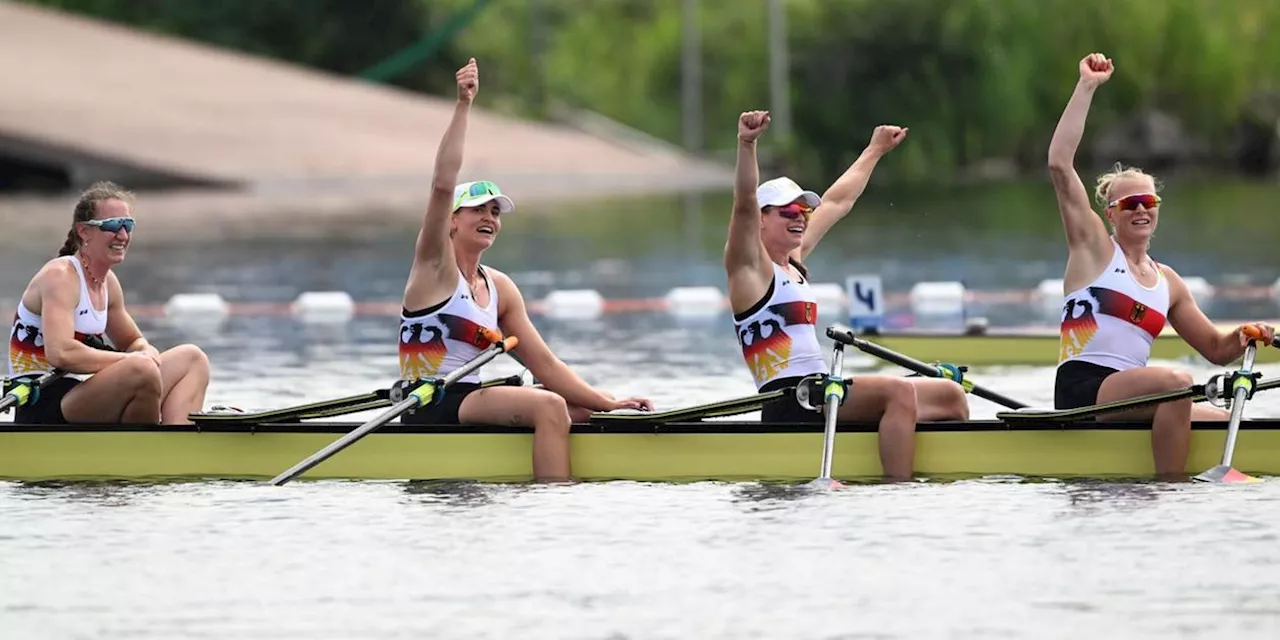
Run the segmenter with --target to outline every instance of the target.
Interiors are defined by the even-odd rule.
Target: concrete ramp
[[[229,206],[261,223],[263,214],[373,207],[389,212],[402,208],[416,216],[425,200],[435,149],[452,112],[454,102],[134,30],[47,9],[0,1],[0,155],[68,170],[77,189],[95,178],[118,179],[130,188],[169,186],[167,193],[142,196],[147,209],[163,208],[165,217],[222,212]],[[731,170],[634,137],[605,137],[566,127],[516,120],[475,108],[472,113],[463,179],[493,178],[519,202],[538,199],[730,188]],[[63,233],[71,211],[66,196],[7,198],[0,202],[0,217],[54,211]],[[483,96],[485,61],[480,60]]]

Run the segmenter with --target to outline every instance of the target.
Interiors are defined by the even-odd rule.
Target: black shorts
[[[1116,369],[1079,360],[1072,360],[1062,364],[1057,368],[1055,384],[1055,408],[1059,410],[1080,408],[1097,404],[1098,392],[1104,380],[1112,374],[1119,371]]]
[[[17,407],[14,414],[14,422],[24,424],[59,425],[68,424],[61,410],[61,401],[71,389],[81,383],[79,379],[63,377],[44,385],[39,391],[36,402]]]
[[[510,377],[497,382],[482,383],[455,383],[448,388],[438,402],[426,407],[419,408],[415,412],[402,415],[400,419],[402,424],[413,424],[456,425],[460,424],[459,413],[460,406],[466,396],[484,387],[495,386],[521,386],[523,382],[517,377]]]
[[[403,424],[424,424],[455,425],[460,424],[459,417],[459,408],[464,398],[471,393],[482,388],[479,383],[459,383],[452,384],[438,401],[426,407],[421,407],[410,413],[403,414],[400,419]]]
[[[814,411],[803,407],[796,398],[793,389],[782,398],[765,404],[762,408],[760,421],[770,423],[814,423],[823,424],[825,415],[820,411]],[[799,383],[801,378],[793,377],[774,380],[767,383],[760,388],[760,393],[765,393],[789,386],[793,387]]]

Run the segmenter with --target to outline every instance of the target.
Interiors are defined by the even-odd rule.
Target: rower
[[[760,184],[755,144],[770,122],[767,111],[752,111],[741,114],[733,209],[724,257],[730,299],[738,340],[759,392],[796,385],[803,377],[826,372],[816,329],[817,303],[809,284],[809,274],[802,261],[836,222],[848,213],[864,189],[878,160],[904,140],[908,130],[892,126],[877,127],[866,150],[821,197],[783,176]],[[881,466],[888,477],[910,477],[914,466],[914,436],[916,421],[967,420],[969,410],[962,387],[949,380],[873,375],[855,377],[853,390],[838,411],[840,422],[879,420]],[[821,423],[823,414],[804,408],[794,396],[768,404],[761,413],[764,422]]]
[[[537,480],[558,481],[572,479],[568,437],[572,422],[586,422],[592,412],[620,409],[652,410],[652,402],[643,398],[618,399],[589,385],[552,353],[529,318],[520,290],[506,274],[480,263],[483,252],[493,245],[501,229],[501,217],[514,211],[514,203],[490,180],[458,184],[470,109],[479,85],[478,64],[472,59],[456,73],[458,100],[436,156],[432,189],[403,296],[399,336],[400,386],[445,376],[488,346],[482,327],[519,339],[513,352],[545,388],[500,385],[481,388],[478,372],[462,379],[437,402],[400,418],[402,423],[435,424],[509,425],[533,428],[533,473]]]
[[[73,223],[58,257],[47,262],[31,279],[19,302],[9,341],[8,367],[10,377],[36,377],[55,368],[68,373],[40,389],[33,402],[18,407],[14,422],[34,424],[191,424],[187,415],[202,408],[210,376],[207,356],[197,346],[185,344],[160,352],[146,340],[126,308],[121,283],[111,268],[124,260],[135,230],[134,195],[110,182],[98,182],[82,193],[73,211]],[[92,343],[103,343],[109,338],[112,350],[93,348]]]
[[[1188,372],[1148,364],[1152,344],[1168,322],[1182,339],[1209,361],[1223,366],[1241,357],[1249,340],[1243,326],[1222,334],[1203,313],[1183,279],[1171,266],[1155,262],[1148,254],[1151,239],[1157,227],[1162,200],[1154,177],[1140,169],[1118,165],[1097,179],[1095,193],[1107,224],[1094,213],[1086,190],[1073,164],[1094,92],[1112,76],[1114,63],[1100,53],[1091,53],[1079,62],[1079,80],[1058,124],[1049,148],[1048,162],[1069,249],[1063,284],[1065,299],[1060,328],[1061,342],[1055,385],[1055,407],[1065,410],[1188,387],[1193,382]],[[1179,477],[1185,473],[1192,420],[1227,420],[1227,412],[1210,406],[1195,405],[1188,399],[1100,416],[1099,420],[1152,420],[1152,449],[1157,475]],[[1275,335],[1272,326],[1251,323],[1269,344]]]

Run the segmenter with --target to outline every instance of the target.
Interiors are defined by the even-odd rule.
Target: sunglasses
[[[781,207],[777,207],[776,211],[779,216],[789,219],[796,219],[802,216],[807,220],[812,216],[813,209],[805,204],[801,203],[792,203]]]
[[[1153,209],[1161,205],[1162,200],[1159,195],[1151,194],[1137,194],[1115,200],[1110,203],[1109,207],[1116,208],[1117,206],[1120,210],[1127,211],[1136,210],[1140,204],[1145,209]]]
[[[487,181],[479,181],[470,186],[468,195],[471,197],[478,197],[486,195],[502,195],[501,192],[493,182]]]
[[[108,233],[118,233],[122,228],[131,233],[135,230],[136,223],[135,219],[130,217],[113,217],[115,218],[98,219],[94,219],[83,221],[86,225],[95,226]]]

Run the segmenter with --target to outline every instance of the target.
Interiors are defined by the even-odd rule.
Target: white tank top
[[[784,378],[801,377],[825,371],[826,367],[815,327],[818,312],[816,298],[808,282],[801,278],[793,278],[787,270],[775,263],[773,280],[764,298],[740,317],[735,315],[734,324],[740,346],[758,389],[772,381]]]
[[[1169,286],[1157,262],[1151,261],[1157,272],[1157,282],[1151,289],[1139,284],[1130,272],[1126,259],[1117,242],[1112,238],[1113,256],[1101,275],[1088,285],[1066,296],[1061,322],[1060,363],[1072,360],[1079,360],[1120,370],[1145,366],[1149,360],[1152,343],[1164,328],[1169,305]]]
[[[8,368],[9,376],[45,373],[51,369],[46,359],[41,317],[31,311],[19,300],[9,341]],[[74,265],[79,277],[80,287],[79,299],[74,312],[74,331],[76,340],[83,341],[90,336],[102,339],[106,329],[107,319],[107,308],[100,310],[93,308],[83,268],[76,256],[62,256],[56,260],[67,260]],[[104,306],[109,300],[104,292]]]
[[[491,344],[482,328],[498,331],[497,313],[498,301],[496,286],[482,267],[481,274],[485,281],[489,296],[488,306],[483,308],[476,304],[465,278],[459,270],[458,286],[452,296],[441,305],[415,312],[402,309],[400,324],[399,355],[401,380],[416,380],[428,377],[443,377],[475,357]],[[480,382],[478,370],[458,381],[462,382]]]

